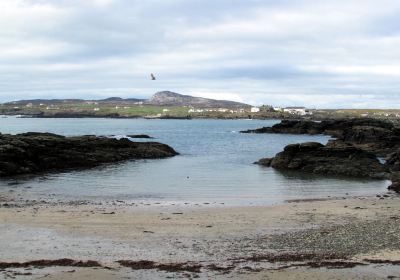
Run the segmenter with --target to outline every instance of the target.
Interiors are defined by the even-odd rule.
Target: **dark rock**
[[[400,149],[395,152],[389,155],[385,163],[385,166],[390,169],[391,173],[390,180],[391,178],[392,184],[387,188],[390,190],[396,191],[396,192],[400,193]]]
[[[258,162],[260,164],[283,170],[295,170],[310,173],[332,175],[348,176],[355,177],[380,179],[388,177],[388,170],[384,165],[380,163],[376,156],[360,149],[350,144],[339,141],[331,141],[325,146],[319,143],[313,142],[289,145],[285,147],[283,152],[278,153],[273,159],[263,159]]]
[[[388,188],[388,190],[394,191],[398,193],[400,193],[400,182],[395,182],[391,184]]]
[[[127,135],[127,137],[132,138],[141,138],[148,139],[152,139],[153,137],[148,136],[150,135],[140,134],[130,134],[132,135]]]
[[[322,134],[329,135],[344,141],[351,143],[356,146],[367,151],[373,152],[378,155],[386,155],[397,150],[400,146],[400,128],[390,122],[376,119],[364,118],[357,118],[355,119],[327,120],[318,122],[307,120],[283,120],[279,123],[271,127],[265,127],[253,130],[242,131],[242,133],[276,133],[299,134],[309,134],[313,135],[318,134]]]
[[[49,133],[29,133],[10,135],[0,134],[0,177],[32,173],[44,172],[54,170],[85,168],[93,167],[105,163],[111,163],[131,159],[150,159],[170,157],[178,154],[171,147],[157,142],[133,142],[126,138],[119,139],[91,136],[67,137]]]
[[[386,160],[385,165],[389,167],[392,171],[400,171],[400,149],[395,152],[389,155],[387,159]]]
[[[400,171],[395,171],[397,172],[392,172],[390,178],[392,182],[392,184],[387,188],[390,190],[392,190],[398,193],[400,193]]]
[[[265,166],[270,166],[273,159],[274,158],[263,158],[258,161],[254,163],[257,164]]]

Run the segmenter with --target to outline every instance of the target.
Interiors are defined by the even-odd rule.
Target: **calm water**
[[[0,133],[17,133],[30,131],[51,132],[66,135],[80,135],[84,134],[103,135],[150,134],[157,141],[168,144],[177,150],[181,155],[169,159],[132,161],[83,171],[61,173],[32,178],[0,181],[0,190],[10,191],[33,198],[43,198],[59,200],[92,199],[120,199],[140,202],[179,203],[224,203],[228,205],[269,204],[279,203],[285,200],[334,196],[355,195],[368,195],[384,192],[388,182],[354,180],[285,173],[251,164],[262,157],[270,157],[281,151],[286,144],[310,141],[327,142],[328,137],[322,136],[255,134],[241,134],[237,131],[272,125],[278,121],[264,120],[154,120],[132,119],[26,119],[10,117],[0,119]]]

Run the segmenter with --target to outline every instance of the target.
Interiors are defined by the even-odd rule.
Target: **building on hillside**
[[[260,112],[260,108],[258,107],[252,107],[251,110],[252,113],[255,113]]]
[[[48,106],[47,105],[46,110],[59,110],[60,108],[56,106],[52,105]]]
[[[171,110],[164,108],[163,111],[163,113],[169,112]]]
[[[188,111],[188,113],[200,113],[204,112],[205,110],[204,109],[200,109],[190,108]],[[211,110],[206,110],[206,111],[210,111]]]
[[[287,107],[283,109],[283,112],[291,114],[304,115],[311,115],[312,113],[304,107]]]

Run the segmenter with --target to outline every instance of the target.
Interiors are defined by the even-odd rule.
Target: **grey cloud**
[[[145,97],[157,91],[165,89],[217,98],[230,96],[256,104],[303,105],[310,106],[339,107],[363,106],[370,107],[389,107],[398,106],[400,83],[400,51],[397,47],[400,41],[399,26],[396,16],[400,10],[400,4],[393,0],[366,0],[319,2],[308,0],[267,1],[263,0],[235,1],[174,0],[168,1],[154,0],[144,1],[112,0],[68,1],[64,0],[46,1],[21,1],[19,5],[3,0],[11,10],[12,18],[1,21],[3,11],[0,12],[0,101],[30,97],[57,97],[136,96]],[[151,72],[156,72],[159,78],[156,83],[150,83],[147,76]]]

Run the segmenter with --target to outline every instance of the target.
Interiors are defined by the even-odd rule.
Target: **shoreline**
[[[127,276],[148,279],[161,279],[168,276],[178,278],[198,277],[207,279],[207,277],[242,279],[263,279],[268,276],[274,279],[284,279],[298,273],[311,277],[328,276],[331,270],[324,271],[323,267],[332,267],[350,280],[365,276],[371,267],[379,270],[383,267],[399,276],[400,268],[396,266],[400,258],[400,237],[400,196],[390,194],[379,197],[333,198],[291,202],[269,206],[175,207],[162,207],[138,208],[127,205],[20,205],[16,207],[0,207],[0,225],[3,237],[0,243],[0,268],[10,262],[20,262],[20,268],[4,268],[0,273],[29,273],[40,278],[44,273],[56,279],[106,279],[112,275],[115,280]],[[39,260],[56,260],[65,258],[80,261],[96,261],[103,267],[93,268],[70,266],[32,266],[23,262]],[[378,265],[372,259],[384,262]],[[123,266],[118,260],[126,260]],[[145,264],[139,261],[154,262]]]

